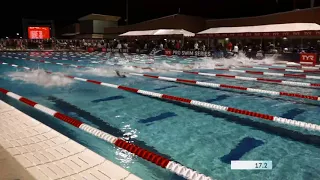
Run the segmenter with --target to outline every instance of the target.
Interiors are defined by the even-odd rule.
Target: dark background
[[[212,19],[227,18],[232,18],[263,15],[273,13],[288,11],[295,9],[302,9],[310,7],[310,0],[162,0],[158,2],[154,0],[129,0],[129,24],[135,23],[151,19],[178,13],[180,7],[180,13],[182,14],[200,16]],[[55,20],[56,29],[58,29],[72,23],[76,22],[79,17],[92,13],[119,16],[123,18],[119,21],[120,25],[124,25],[126,17],[126,0],[85,1],[76,1],[72,2],[68,1],[25,1],[21,2],[17,1],[10,1],[2,4],[0,14],[1,20],[0,37],[7,36],[11,36],[17,33],[22,33],[22,18],[28,18],[44,20]],[[314,0],[314,6],[320,6],[320,0]]]

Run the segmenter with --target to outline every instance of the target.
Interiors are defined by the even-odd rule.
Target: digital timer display
[[[260,160],[262,161],[231,161],[231,169],[236,170],[271,170],[272,168],[272,161],[266,161]]]

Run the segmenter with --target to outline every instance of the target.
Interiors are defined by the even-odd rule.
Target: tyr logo
[[[314,61],[314,58],[316,58],[312,55],[302,55],[302,60],[305,61]]]

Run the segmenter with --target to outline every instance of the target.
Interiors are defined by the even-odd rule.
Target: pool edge
[[[88,176],[95,174],[102,176],[106,176],[110,179],[140,180],[141,179],[128,171],[83,146],[27,115],[1,100],[0,101],[0,128],[6,133],[0,132],[0,169],[7,173],[0,173],[0,179],[42,179],[45,177],[53,179],[61,179],[76,178],[80,176]],[[54,137],[48,138],[40,142],[30,143],[37,146],[42,142],[48,141],[49,142],[59,138],[56,142],[62,142],[59,144],[54,144],[46,148],[40,147],[40,149],[32,151],[28,151],[31,147],[29,143],[20,145],[21,140],[26,142],[30,142],[32,137],[41,137],[47,133],[54,134]],[[64,168],[59,168],[58,164],[62,164],[73,158],[85,159],[84,166],[77,171],[76,168],[69,171]],[[71,151],[63,153],[62,158],[51,159],[48,152],[59,147],[64,148]],[[23,134],[29,131],[31,129],[35,129],[39,130],[39,133],[22,138],[17,134]],[[9,115],[10,117],[10,124],[5,122],[5,118]],[[20,128],[18,124],[22,124],[21,119],[26,126],[24,128]],[[35,157],[39,157],[40,153],[43,157],[29,160],[31,156]],[[10,142],[18,142],[18,145]],[[52,168],[56,168],[56,172],[53,171]],[[49,168],[52,172],[47,171]],[[87,158],[89,154],[91,158]],[[9,128],[12,127],[19,127],[17,128]],[[33,125],[28,126],[29,123]],[[27,150],[24,152],[21,150]]]

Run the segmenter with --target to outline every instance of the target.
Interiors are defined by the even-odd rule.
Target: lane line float
[[[233,72],[249,74],[260,75],[281,76],[280,77],[296,78],[313,79],[319,79],[320,81],[320,76],[312,76],[305,74],[286,74],[278,73],[268,72],[258,71],[240,70],[236,69],[222,68],[214,68],[210,70],[217,70]],[[184,72],[193,74],[200,73],[202,72],[188,71],[182,71]],[[177,70],[170,70],[168,71],[173,71],[177,72]]]
[[[129,92],[138,94],[155,98],[163,99],[187,104],[198,107],[206,109],[237,114],[248,116],[279,123],[284,124],[295,127],[299,127],[310,130],[320,131],[320,125],[309,123],[304,122],[292,119],[289,119],[281,117],[251,111],[224,106],[216,104],[199,101],[171,95],[158,93],[130,87],[119,85],[103,82],[95,80],[86,79],[79,77],[72,76],[64,74],[63,76],[72,79],[97,85],[118,89]],[[13,67],[27,69],[32,70],[29,68],[16,65],[10,65]],[[54,72],[47,71],[48,74],[53,74]]]
[[[273,64],[257,64],[260,66],[265,66],[278,67],[289,68],[304,69],[313,69],[317,70],[320,69],[320,67],[315,66],[311,66],[299,65],[301,64],[297,65],[289,65]]]
[[[227,74],[219,74],[207,73],[195,72],[178,70],[168,69],[170,70],[158,68],[142,67],[136,66],[132,66],[132,67],[141,69],[145,69],[154,71],[159,70],[163,70],[167,71],[183,73],[194,74],[204,76],[216,77],[221,78],[230,79],[234,79],[247,81],[251,81],[267,83],[274,83],[284,85],[296,86],[303,87],[311,87],[318,88],[320,87],[320,83],[307,83],[303,82],[287,81],[275,79],[261,78],[248,77],[231,75]],[[78,66],[73,64],[69,64],[68,63],[69,67],[86,68],[86,66]],[[49,63],[54,64],[60,65],[63,63],[53,63],[49,62]],[[45,61],[39,61],[37,62],[44,63],[45,63]],[[90,67],[88,68],[92,68],[94,67]],[[26,58],[22,59],[25,60]]]
[[[82,62],[87,62],[96,61],[96,59],[84,60],[86,59],[82,60],[72,59],[68,59],[67,56],[60,58],[62,57],[53,56],[55,57],[41,56],[30,56],[30,58],[41,58],[50,59],[48,58],[55,60],[67,61]],[[99,63],[102,63],[108,59],[106,58],[102,58],[100,57],[97,59]],[[27,55],[20,55],[23,56],[29,56]],[[79,57],[81,58],[84,56]]]
[[[274,83],[284,85],[296,86],[303,87],[309,87],[318,88],[320,87],[320,83],[309,83],[292,81],[288,81],[276,79],[262,78],[258,78],[250,77],[240,76],[225,74],[219,74],[207,73],[195,72],[176,70],[167,70],[165,71],[168,71],[181,73],[185,73],[197,75],[205,76],[222,78],[229,79],[234,79],[247,81],[251,81],[267,83]],[[132,66],[135,68],[144,69],[153,71],[160,70],[165,70],[160,68],[141,67],[137,66]]]
[[[42,60],[36,60],[32,58],[25,58],[11,57],[7,56],[10,58],[15,59],[28,61],[35,62],[43,63],[48,64],[53,64],[63,66],[69,67],[80,68],[87,68],[84,66],[80,66],[72,64],[68,64],[53,62]]]
[[[149,161],[158,166],[166,169],[174,173],[187,179],[202,180],[212,180],[212,178],[208,177],[178,163],[170,160],[161,156],[139,147],[131,143],[129,143],[122,139],[114,136],[91,126],[84,123],[76,119],[49,108],[38,103],[2,88],[0,88],[0,92],[8,96],[34,108],[40,111],[65,122],[88,133],[93,135],[103,140],[112,144],[117,147],[121,148],[138,156],[145,160]]]
[[[240,66],[238,67],[247,68],[256,69],[267,70],[282,71],[290,72],[305,73],[320,73],[320,70],[313,70],[297,69],[292,69],[280,68],[264,67],[248,66]]]
[[[275,91],[267,90],[252,88],[241,86],[237,86],[226,84],[220,84],[205,82],[198,81],[194,80],[186,79],[175,78],[162,76],[158,76],[146,74],[136,73],[126,73],[128,74],[136,76],[140,76],[154,79],[167,81],[180,83],[189,84],[205,87],[215,88],[224,89],[230,89],[246,91],[255,93],[266,94],[276,96],[284,96],[298,98],[320,101],[320,97],[318,96],[308,95],[296,93],[284,92],[279,92]],[[6,65],[10,65],[14,67],[18,66],[18,65],[6,63],[0,61],[1,64]],[[21,67],[28,70],[33,70],[27,67]]]
[[[320,76],[312,76],[305,74],[288,74],[276,73],[268,72],[256,71],[238,70],[235,69],[231,69],[226,71],[241,73],[250,74],[259,75],[263,75],[277,76],[291,78],[296,78],[311,79],[315,79],[320,80]],[[180,72],[192,74],[196,74],[210,76],[216,76],[216,74],[206,73],[199,72],[195,71],[188,71],[174,70],[170,70],[168,71],[176,72]],[[217,70],[216,68],[215,70]]]
[[[126,73],[128,74],[136,76],[140,76],[154,79],[168,81],[173,82],[190,84],[205,87],[215,88],[226,89],[232,89],[245,91],[263,94],[265,94],[277,96],[283,96],[299,98],[312,100],[319,101],[320,101],[320,97],[317,96],[307,95],[296,93],[284,92],[280,92],[268,90],[258,89],[241,86],[237,86],[225,84],[220,84],[205,82],[198,81],[194,80],[186,79],[175,78],[162,76],[158,76],[146,74],[136,73]]]

